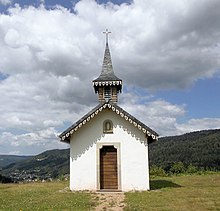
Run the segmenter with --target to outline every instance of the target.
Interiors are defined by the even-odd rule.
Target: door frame
[[[96,184],[97,190],[100,190],[100,149],[104,146],[115,146],[113,147],[117,149],[117,170],[118,170],[117,174],[118,184],[118,189],[116,190],[121,191],[121,156],[120,143],[118,142],[109,142],[105,143],[97,143],[96,146],[96,170],[97,174],[96,179],[97,177],[97,182]]]

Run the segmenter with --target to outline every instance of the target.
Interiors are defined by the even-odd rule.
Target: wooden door
[[[114,148],[114,146],[103,146],[102,150],[101,148],[100,151],[100,189],[118,189],[118,177],[117,158],[117,149]]]

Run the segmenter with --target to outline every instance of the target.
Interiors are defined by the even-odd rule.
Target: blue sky
[[[218,77],[213,77],[215,78],[208,79],[204,79],[198,80],[195,84],[190,87],[186,89],[180,90],[166,90],[164,91],[162,90],[157,93],[157,96],[175,104],[186,104],[187,108],[187,112],[186,119],[195,118],[200,118],[209,117],[213,118],[218,117],[220,116],[220,95],[218,94],[218,90],[220,90],[220,78]]]
[[[220,0],[188,0],[184,1],[168,0],[143,0],[125,1],[121,0],[108,2],[104,1],[83,0],[79,1],[40,0],[32,1],[0,0],[0,89],[1,99],[0,112],[1,116],[0,125],[0,154],[36,154],[49,149],[69,147],[58,140],[57,135],[80,118],[97,104],[97,97],[94,92],[91,81],[100,74],[105,44],[105,38],[102,33],[107,28],[112,32],[109,39],[110,48],[115,74],[123,80],[123,91],[119,98],[119,105],[156,131],[162,136],[176,135],[198,130],[220,128],[220,28]]]
[[[44,5],[48,8],[54,7],[56,5],[60,5],[71,10],[72,10],[73,6],[80,0],[62,0],[64,1],[58,0],[44,0],[46,1],[38,0],[11,0],[2,0],[1,3],[0,7],[0,11],[4,12],[12,5],[16,4],[16,3],[23,7],[26,6],[32,5],[37,7],[41,4],[44,3]],[[119,5],[123,3],[129,3],[132,1],[128,0],[116,0],[112,1],[104,0],[98,0],[97,3],[101,3],[99,4],[111,2]]]

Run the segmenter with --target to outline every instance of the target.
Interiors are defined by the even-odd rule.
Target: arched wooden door
[[[117,149],[112,146],[103,146],[100,150],[100,189],[118,189],[118,176],[117,157]]]

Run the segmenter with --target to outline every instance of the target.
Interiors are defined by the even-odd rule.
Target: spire
[[[105,32],[103,32],[106,36],[106,44],[105,49],[103,62],[102,66],[102,70],[100,76],[95,80],[92,82],[97,81],[121,81],[121,79],[119,79],[119,78],[115,76],[113,69],[111,58],[108,42],[108,36],[111,32],[107,31],[109,30],[107,28]]]
[[[113,70],[111,58],[110,52],[108,44],[108,37],[111,32],[107,31],[109,30],[107,28],[105,32],[102,33],[106,35],[106,44],[104,56],[103,62],[101,75],[99,76],[103,75],[104,77],[104,75],[108,76],[106,75],[110,76],[112,73],[114,76]]]
[[[111,74],[113,73],[114,75],[113,71],[111,57],[109,48],[108,43],[108,35],[112,32],[107,31],[109,30],[107,28],[105,32],[102,33],[106,35],[106,44],[104,56],[102,68],[102,70],[101,74]]]
[[[107,41],[106,44],[104,56],[102,67],[102,70],[101,75],[107,75],[105,76],[110,75],[108,76],[113,75],[114,75],[112,64],[110,52],[109,47]]]
[[[108,42],[108,36],[111,32],[107,31],[109,30],[107,28],[105,32],[103,32],[106,36],[106,44],[105,49],[104,56],[101,73],[99,77],[97,79],[93,80],[93,85],[95,92],[99,94],[99,102],[105,102],[110,100],[111,102],[116,103],[117,103],[117,98],[118,92],[121,92],[122,86],[122,80],[115,76],[113,69],[110,52]]]

